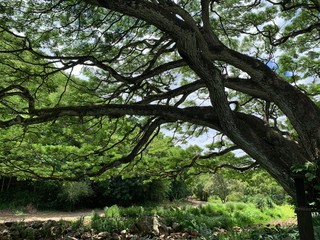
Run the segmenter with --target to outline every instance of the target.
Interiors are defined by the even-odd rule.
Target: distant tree
[[[230,185],[223,175],[219,173],[219,174],[214,175],[213,182],[213,191],[212,193],[218,196],[223,203],[224,203],[227,201],[228,197],[231,192]]]
[[[318,0],[275,1],[267,0],[238,1],[182,0],[102,0],[35,1],[13,0],[0,2],[0,33],[2,37],[0,46],[1,106],[1,127],[5,129],[14,125],[23,126],[14,130],[23,133],[33,128],[35,124],[48,122],[62,124],[73,119],[97,122],[98,118],[113,122],[126,116],[136,125],[135,130],[128,128],[126,135],[97,153],[105,155],[121,142],[131,143],[107,162],[101,161],[100,167],[87,166],[80,174],[92,176],[101,174],[122,164],[129,164],[136,159],[151,141],[161,126],[176,128],[176,133],[197,134],[205,133],[210,128],[222,134],[214,139],[213,151],[219,150],[223,153],[239,148],[246,152],[255,161],[252,165],[235,167],[246,169],[259,164],[277,180],[292,197],[296,194],[291,173],[293,169],[306,173],[309,181],[308,198],[312,201],[319,201],[320,170],[319,166],[320,138],[319,77],[320,62],[319,51],[319,19],[320,5]],[[51,87],[57,83],[56,77],[60,79],[56,101],[48,104],[45,97],[53,91]],[[83,67],[82,73],[88,81],[76,82],[71,76],[77,66]],[[183,168],[198,164],[215,154],[204,155],[187,162]],[[91,95],[91,98],[71,98],[75,90]],[[223,145],[227,137],[233,145]],[[71,101],[63,102],[66,97]]]

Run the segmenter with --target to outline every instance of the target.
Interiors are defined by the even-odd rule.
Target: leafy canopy
[[[83,175],[97,175],[122,164],[133,163],[154,137],[161,127],[170,129],[178,136],[212,134],[212,141],[205,155],[196,154],[185,167],[196,165],[207,159],[238,149],[245,151],[252,159],[250,165],[236,164],[236,168],[249,168],[261,164],[293,197],[295,193],[291,169],[298,165],[315,164],[315,176],[319,176],[320,122],[319,97],[319,21],[320,3],[316,0],[293,1],[267,0],[216,1],[204,0],[135,0],[31,1],[0,1],[0,30],[3,37],[0,44],[0,73],[3,78],[0,94],[2,107],[0,127],[5,128],[15,125],[24,126],[7,130],[30,136],[39,123],[53,124],[46,130],[69,145],[60,151],[70,157],[83,156],[83,152],[104,154],[93,158],[102,165],[91,167],[91,159],[83,158],[79,163]],[[314,201],[319,198],[319,191],[314,191],[319,185],[319,177],[309,180],[309,197]],[[100,125],[97,138],[87,137],[93,144],[85,144],[85,137],[72,129],[95,132]],[[53,159],[57,162],[62,161],[63,155],[57,154]],[[56,151],[43,150],[39,147],[39,155]],[[103,151],[94,152],[93,145],[102,147]],[[81,80],[72,77],[80,69]],[[82,141],[82,150],[77,150],[77,141]],[[71,139],[67,138],[72,131],[76,135]],[[69,169],[75,177],[79,172]]]

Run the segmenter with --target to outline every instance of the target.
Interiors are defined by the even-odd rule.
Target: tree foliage
[[[241,163],[232,167],[245,169],[258,164],[265,168],[293,197],[295,193],[291,170],[297,166],[314,164],[315,173],[309,184],[309,201],[319,201],[319,184],[320,110],[318,106],[319,96],[319,21],[320,3],[316,0],[273,1],[269,0],[236,1],[184,0],[104,0],[30,1],[14,0],[0,2],[0,29],[2,37],[0,45],[1,103],[1,118],[0,125],[4,131],[17,131],[20,136],[29,135],[40,123],[51,125],[48,129],[53,135],[57,124],[65,126],[57,139],[68,137],[73,128],[84,128],[99,125],[98,138],[81,135],[80,139],[67,139],[70,145],[63,150],[69,157],[86,155],[75,150],[79,141],[84,146],[86,142],[96,141],[98,148],[97,152],[89,144],[80,151],[86,151],[87,156],[78,161],[81,171],[66,169],[73,177],[98,175],[117,166],[134,162],[154,137],[160,127],[170,128],[178,134],[204,135],[210,128],[219,131],[206,155],[198,154],[176,170],[199,164],[205,160],[238,148],[246,152],[256,163],[245,166]],[[19,152],[16,160],[30,168],[40,163],[41,159],[33,158],[28,161],[18,160]],[[90,154],[98,153],[97,162],[102,164],[90,165]],[[76,80],[72,76],[77,68],[81,68],[81,80]],[[3,158],[11,154],[11,146],[2,152]],[[63,156],[54,156],[55,162],[63,161]],[[121,138],[112,137],[116,131],[120,131]],[[47,153],[43,150],[37,150],[41,155]],[[49,178],[53,171],[49,171],[45,176]],[[88,124],[82,127],[82,120]],[[45,161],[52,161],[47,156]]]

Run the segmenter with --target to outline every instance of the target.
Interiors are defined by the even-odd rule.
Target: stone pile
[[[151,217],[145,217],[131,227],[131,229],[122,230],[121,232],[97,232],[87,227],[81,226],[75,229],[75,224],[65,221],[55,221],[51,220],[43,222],[39,221],[29,222],[7,222],[0,225],[0,239],[3,240],[104,240],[102,239],[115,240],[130,239],[134,240],[143,239],[163,240],[176,239],[199,239],[199,235],[195,232],[183,230],[180,224],[174,223],[170,226],[166,226],[163,222],[160,217],[156,216]]]

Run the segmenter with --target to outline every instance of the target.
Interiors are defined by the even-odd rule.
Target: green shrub
[[[204,214],[210,216],[217,216],[226,215],[227,213],[226,209],[225,204],[220,203],[212,204],[214,203],[209,203],[201,207],[203,215]]]
[[[76,231],[81,228],[86,228],[85,224],[84,223],[84,216],[81,216],[79,219],[73,222],[71,222],[71,229],[74,231]]]
[[[105,213],[103,217],[99,216],[95,211],[92,216],[91,228],[100,231],[119,231],[130,227],[132,224],[145,216],[159,215],[164,221],[166,225],[170,226],[174,223],[179,223],[185,229],[189,229],[201,232],[206,236],[211,235],[210,239],[238,239],[254,239],[256,238],[240,238],[244,236],[262,236],[256,239],[274,239],[272,238],[260,238],[264,236],[270,236],[262,229],[249,230],[242,234],[231,231],[234,226],[242,227],[273,220],[271,218],[289,216],[289,209],[292,217],[293,211],[289,206],[280,207],[275,205],[272,209],[267,209],[262,211],[253,204],[235,203],[229,203],[225,204],[219,203],[210,203],[196,208],[190,205],[184,206],[180,208],[158,206],[145,208],[139,207],[120,208],[115,205],[111,207],[105,208]],[[214,238],[213,233],[216,228],[223,228],[228,230],[233,235],[220,235],[219,238]],[[294,235],[295,231],[278,230],[279,234],[273,229],[271,230],[279,237],[281,232],[284,236]],[[223,238],[225,236],[229,238]]]
[[[263,210],[269,208],[273,208],[275,205],[272,199],[269,197],[264,196],[264,195],[259,194],[249,199],[249,202],[254,203],[258,209]]]
[[[266,227],[264,228],[257,228],[250,231],[246,234],[248,237],[248,239],[259,239],[278,240],[282,239],[284,240],[288,239],[293,240],[298,240],[299,236],[298,231],[296,227],[287,227],[283,228],[277,227]]]
[[[83,181],[81,182],[65,182],[62,187],[61,191],[58,195],[58,199],[62,202],[66,202],[65,203],[64,209],[73,210],[74,210],[76,204],[82,200],[83,199],[92,195],[93,191],[91,187],[89,182]]]
[[[225,205],[226,210],[227,212],[240,211],[246,208],[247,208],[248,203],[247,205],[247,203],[239,202],[227,202]]]
[[[104,214],[106,218],[119,218],[120,216],[120,210],[118,206],[116,205],[114,205],[110,207],[105,207],[104,210]]]
[[[171,182],[169,192],[168,190],[168,194],[170,201],[182,199],[187,197],[191,195],[192,192],[189,186],[184,182],[176,180],[175,180]]]
[[[246,224],[244,223],[242,223],[246,225],[260,223],[270,220],[271,218],[266,216],[261,210],[257,208],[250,204],[249,203],[248,207],[240,211],[236,211],[238,212],[242,212],[240,213],[247,217],[247,221],[248,220]],[[243,224],[238,224],[241,225]]]
[[[170,183],[169,181],[161,180],[154,180],[148,184],[148,190],[149,191],[145,192],[145,197],[147,197],[147,201],[157,202],[161,202],[167,199],[168,199],[169,194],[170,190]]]
[[[130,206],[134,204],[144,204],[148,202],[160,202],[168,198],[168,193],[170,189],[170,181],[160,180],[145,181],[149,178],[146,176],[142,176],[130,178],[123,179],[120,175],[107,180],[99,182],[93,184],[95,193],[97,197],[95,202],[99,205],[112,205],[116,204],[120,206]]]
[[[91,217],[91,228],[99,232],[107,231],[110,232],[117,232],[127,228],[132,224],[132,220],[130,219],[123,218],[119,217],[113,218],[106,217],[102,217],[95,211],[94,211]]]
[[[133,218],[135,218],[143,216],[145,212],[145,209],[141,206],[132,206],[130,207],[124,208],[120,208],[120,215],[124,217]]]

